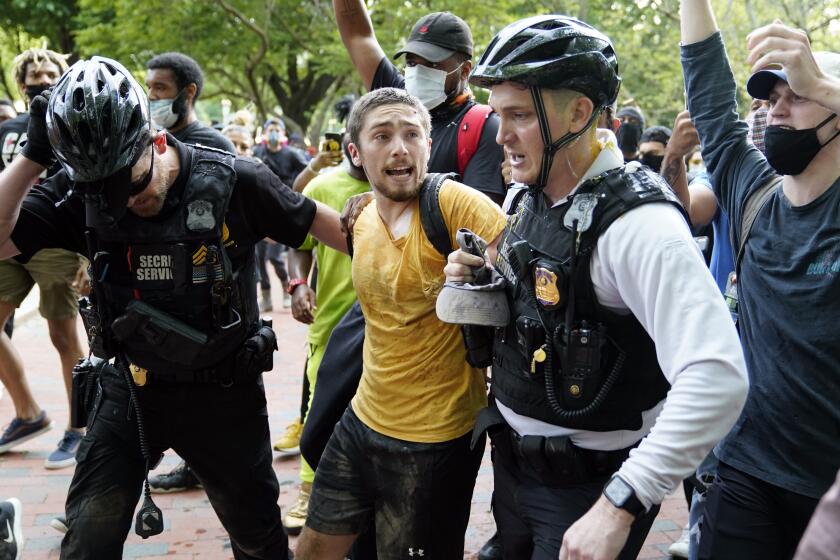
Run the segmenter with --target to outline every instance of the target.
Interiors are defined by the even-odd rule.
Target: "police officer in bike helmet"
[[[171,447],[191,463],[230,538],[234,558],[287,558],[288,545],[277,503],[279,487],[272,465],[262,373],[271,370],[276,338],[269,322],[258,319],[254,277],[254,243],[266,236],[297,247],[309,232],[335,248],[345,248],[336,213],[291,191],[261,164],[214,149],[183,144],[165,132],[152,132],[145,92],[120,63],[102,56],[75,63],[49,93],[33,99],[26,147],[0,176],[0,257],[25,261],[40,248],[59,247],[87,255],[91,263],[92,300],[80,306],[93,355],[74,370],[74,424],[88,428],[77,454],[78,463],[66,501],[68,532],[62,543],[61,558],[119,559],[130,527],[145,538],[163,531],[162,513],[150,499],[146,478],[165,450]],[[41,184],[30,188],[34,178],[57,159],[64,169]],[[134,524],[134,509],[145,486],[145,496]]]
[[[681,206],[660,177],[636,162],[625,165],[613,132],[595,127],[601,113],[615,102],[620,84],[617,55],[610,39],[588,24],[569,16],[547,15],[523,19],[507,26],[493,39],[471,75],[471,84],[491,89],[490,104],[502,119],[497,140],[504,145],[518,189],[511,190],[505,203],[509,221],[498,245],[498,258],[493,264],[506,278],[511,320],[495,333],[491,405],[480,414],[474,435],[488,431],[494,450],[494,513],[506,558],[636,558],[664,497],[681,483],[734,422],[746,396],[746,374],[738,338],[726,308],[692,240]],[[482,264],[480,258],[458,251],[449,256],[446,281],[471,281],[471,267]]]

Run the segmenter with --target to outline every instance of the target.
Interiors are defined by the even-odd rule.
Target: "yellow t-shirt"
[[[469,366],[459,326],[440,322],[435,312],[435,301],[444,281],[445,258],[432,246],[422,229],[416,200],[410,227],[405,236],[394,240],[378,214],[375,201],[368,205],[358,218],[354,228],[353,282],[366,319],[362,379],[352,403],[353,410],[368,427],[382,434],[406,441],[432,443],[448,441],[464,435],[472,429],[478,411],[486,405],[486,387],[481,371]],[[440,205],[454,247],[458,228],[467,227],[489,242],[500,234],[505,224],[504,214],[488,197],[470,187],[448,180],[440,190]]]

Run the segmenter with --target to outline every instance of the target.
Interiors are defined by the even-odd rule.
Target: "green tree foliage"
[[[76,29],[74,17],[79,13],[76,0],[1,0],[0,5],[0,25],[6,33],[23,32],[34,37],[44,37],[53,50],[67,54],[75,53],[76,49],[73,36]]]

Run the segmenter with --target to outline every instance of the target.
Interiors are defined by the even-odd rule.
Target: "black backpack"
[[[456,173],[428,173],[421,187],[419,195],[420,200],[419,209],[422,228],[427,238],[436,250],[445,258],[453,251],[450,235],[441,210],[439,197],[442,184],[447,180],[457,180],[461,177]],[[348,233],[347,242],[349,253],[352,259],[353,253],[352,239]]]

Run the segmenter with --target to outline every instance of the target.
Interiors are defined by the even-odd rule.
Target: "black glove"
[[[30,116],[27,133],[27,140],[23,145],[20,153],[27,158],[47,168],[55,164],[56,160],[47,134],[45,117],[51,91],[50,89],[35,97],[30,103],[29,112]]]

